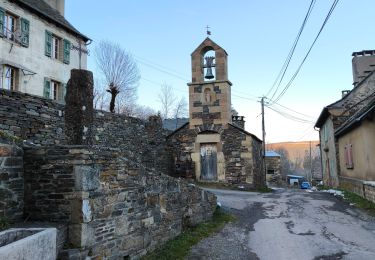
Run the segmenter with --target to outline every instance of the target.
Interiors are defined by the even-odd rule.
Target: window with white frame
[[[14,34],[16,30],[16,21],[17,21],[16,17],[8,13],[5,13],[4,15],[3,32],[3,37],[13,41],[15,40]]]
[[[30,22],[26,19],[22,17],[19,17],[11,13],[0,7],[0,38],[9,39],[7,40],[13,41],[20,44],[21,46],[28,47],[29,45]]]
[[[45,55],[54,59],[59,60],[66,64],[70,64],[70,56],[71,44],[69,40],[60,38],[51,32],[47,31],[45,33]]]
[[[66,85],[54,80],[47,78],[45,78],[44,83],[43,97],[61,102],[64,102],[65,92]]]
[[[18,69],[8,65],[2,65],[1,69],[1,73],[0,88],[3,89],[12,90],[16,90],[17,88],[17,83]]]

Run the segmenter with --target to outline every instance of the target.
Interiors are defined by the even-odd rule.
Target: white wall
[[[43,20],[36,15],[26,10],[22,9],[17,5],[6,0],[0,0],[0,7],[20,17],[26,18],[30,23],[29,47],[25,48],[15,42],[11,51],[11,47],[13,42],[3,38],[0,38],[0,58],[9,61],[19,64],[37,73],[36,75],[30,76],[24,76],[20,71],[18,90],[24,92],[36,95],[43,96],[43,92],[44,78],[46,77],[66,84],[70,76],[70,71],[74,68],[79,68],[79,56],[77,51],[70,50],[70,64],[68,65],[59,60],[56,60],[49,57],[45,56],[45,30],[47,30],[58,36],[69,40],[74,45],[78,45],[78,38],[68,33],[64,30],[58,27],[53,24]],[[82,57],[82,69],[87,69],[87,56],[83,54]]]

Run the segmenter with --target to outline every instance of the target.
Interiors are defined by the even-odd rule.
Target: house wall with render
[[[37,74],[33,75],[24,75],[20,69],[16,76],[16,89],[22,92],[40,96],[43,96],[44,84],[45,78],[51,79],[63,84],[67,83],[69,79],[71,69],[79,68],[79,52],[71,50],[69,64],[64,63],[61,59],[54,59],[45,55],[46,37],[46,30],[50,32],[59,38],[69,40],[70,43],[77,46],[79,41],[83,41],[82,39],[42,17],[22,7],[14,1],[4,0],[0,2],[0,7],[3,11],[8,12],[17,18],[16,27],[20,28],[20,19],[23,18],[29,20],[29,44],[26,48],[20,44],[0,36],[0,60],[4,63],[11,62],[22,66]],[[82,55],[81,62],[81,69],[87,68],[87,55]],[[0,74],[3,74],[2,67],[0,65]],[[62,98],[59,102],[63,102]]]

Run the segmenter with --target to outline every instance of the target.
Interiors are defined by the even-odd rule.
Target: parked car
[[[308,182],[302,182],[300,186],[301,189],[310,189],[311,187],[310,183]]]

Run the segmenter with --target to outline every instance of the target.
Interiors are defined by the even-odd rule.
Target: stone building
[[[265,155],[266,173],[266,178],[268,182],[276,177],[280,178],[281,172],[281,155],[277,153],[274,151],[266,151]]]
[[[363,51],[361,52],[354,52],[352,61],[353,69],[353,82],[354,88],[351,90],[346,90],[342,92],[342,98],[339,100],[323,108],[319,117],[315,125],[316,128],[319,128],[320,148],[321,152],[322,164],[323,181],[326,185],[335,187],[339,186],[342,177],[340,176],[342,163],[339,154],[339,144],[335,132],[348,120],[355,114],[369,103],[374,96],[375,90],[375,72],[370,70],[375,64],[375,51]]]
[[[193,178],[200,181],[216,182],[245,183],[257,186],[263,186],[265,182],[262,168],[261,157],[262,141],[254,135],[244,130],[244,117],[232,116],[231,111],[231,90],[232,84],[228,79],[227,55],[226,51],[210,39],[206,38],[191,55],[192,65],[192,82],[188,83],[189,91],[189,121],[169,135],[167,139],[171,149],[175,166],[174,175]]]
[[[75,68],[87,69],[87,58],[85,54],[77,51],[78,48],[89,42],[89,38],[82,34],[67,21],[64,16],[64,8],[65,0],[4,0],[0,2],[0,89],[5,89],[27,93],[52,99],[64,103],[65,86],[70,76],[70,71]]]

